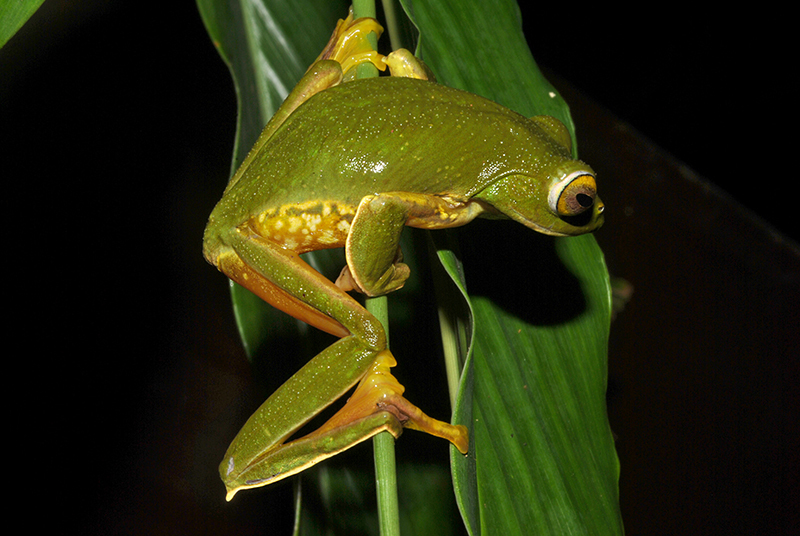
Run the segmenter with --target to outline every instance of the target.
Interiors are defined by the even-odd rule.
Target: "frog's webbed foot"
[[[404,263],[402,263],[402,252],[399,247],[395,259],[374,281],[370,281],[369,287],[364,283],[359,283],[360,279],[354,276],[348,264],[344,266],[335,282],[336,286],[345,291],[356,291],[371,297],[384,295],[390,293],[403,287],[410,274],[410,268]]]
[[[383,28],[374,18],[360,18],[353,21],[352,8],[347,18],[339,21],[328,43],[316,61],[331,60],[338,62],[341,66],[346,81],[354,77],[354,68],[360,64],[370,62],[381,71],[385,71],[386,65],[383,61],[383,56],[373,49],[367,38],[370,33],[374,33],[377,39],[383,32]]]
[[[345,20],[340,19],[329,41],[316,61],[331,60],[338,62],[341,66],[345,81],[353,79],[355,75],[354,67],[362,63],[371,62],[379,71],[384,71],[388,65],[392,76],[412,78],[435,81],[435,77],[427,65],[406,49],[398,49],[385,56],[375,51],[367,39],[367,35],[374,33],[377,39],[383,32],[383,28],[374,18],[361,18],[353,20],[352,8],[348,16]]]
[[[247,463],[242,463],[234,447],[239,437],[234,441],[220,466],[220,472],[228,490],[227,497],[229,501],[239,490],[263,486],[295,474],[360,443],[383,431],[389,431],[396,439],[400,436],[404,427],[419,430],[448,440],[463,454],[467,454],[469,441],[466,427],[459,425],[455,426],[430,418],[402,396],[404,389],[388,370],[397,363],[388,349],[377,353],[370,367],[345,405],[317,430],[303,437],[284,443],[279,442],[262,449]],[[275,407],[282,414],[284,407]]]
[[[431,418],[402,396],[405,389],[390,372],[390,368],[397,364],[389,349],[378,354],[370,370],[360,382],[353,394],[342,408],[312,435],[324,434],[381,412],[389,412],[403,427],[422,431],[449,441],[464,455],[468,450],[468,429],[461,425],[453,425]],[[392,432],[397,437],[400,433]]]
[[[349,266],[345,265],[335,282],[336,286],[345,291],[355,291],[371,297],[380,296],[390,293],[403,287],[410,274],[410,269],[405,263],[393,263],[375,283],[368,288],[363,288],[352,274]]]
[[[415,56],[406,49],[399,49],[392,52],[387,56],[383,57],[383,62],[390,68],[391,76],[413,78],[435,82],[435,76],[428,66],[420,59]]]

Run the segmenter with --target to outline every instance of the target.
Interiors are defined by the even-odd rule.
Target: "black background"
[[[193,1],[183,0],[152,8],[138,2],[49,0],[0,52],[0,131],[5,189],[2,199],[6,250],[6,306],[13,317],[4,330],[10,349],[8,384],[26,394],[11,401],[14,490],[57,516],[56,528],[77,525],[89,533],[217,533],[246,520],[251,511],[224,503],[214,466],[231,435],[230,415],[204,393],[211,391],[231,403],[253,387],[233,377],[249,370],[237,346],[231,313],[213,305],[226,302],[224,279],[202,261],[200,240],[205,221],[228,176],[236,112],[233,85],[206,34]],[[788,151],[790,101],[785,100],[781,31],[743,14],[698,13],[666,6],[649,6],[650,13],[551,6],[535,12],[525,6],[525,32],[538,63],[608,109],[786,235],[795,236],[794,155]],[[630,484],[623,488],[623,514],[630,527],[645,527],[656,505],[639,503]],[[659,478],[627,472],[623,456],[623,480],[658,488]],[[196,497],[197,489],[219,487],[218,502]],[[253,520],[253,532],[271,532]],[[785,393],[765,396],[781,402]],[[658,202],[645,210],[661,211]]]

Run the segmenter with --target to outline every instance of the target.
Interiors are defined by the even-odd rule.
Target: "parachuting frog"
[[[468,452],[468,430],[430,418],[402,396],[404,389],[388,370],[397,363],[387,348],[383,326],[348,293],[351,289],[375,297],[401,288],[410,274],[398,247],[404,226],[436,230],[460,226],[478,217],[511,218],[536,231],[559,236],[591,232],[602,224],[604,206],[597,195],[595,174],[589,166],[572,158],[569,132],[557,119],[544,116],[528,118],[482,97],[435,83],[427,67],[403,49],[384,57],[368,47],[365,34],[383,31],[374,19],[341,20],[326,49],[279,108],[232,179],[210,216],[204,237],[204,256],[226,275],[277,308],[339,338],[282,385],[248,420],[229,448],[219,469],[230,499],[238,490],[265,485],[296,473],[386,429],[397,437],[405,426],[448,439],[462,453]],[[310,267],[299,255],[316,249],[345,247],[346,265],[335,284]],[[342,409],[314,433],[286,442],[290,435],[358,383],[357,388]],[[392,76],[350,80],[357,64],[370,62],[383,71],[388,64]]]

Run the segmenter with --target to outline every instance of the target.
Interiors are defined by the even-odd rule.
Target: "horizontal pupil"
[[[587,208],[592,206],[593,202],[593,198],[586,194],[580,193],[575,196],[577,201],[582,207]]]

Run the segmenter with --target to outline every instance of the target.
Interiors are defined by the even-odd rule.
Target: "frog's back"
[[[541,145],[542,139],[531,140],[541,135],[528,119],[488,100],[469,93],[421,80],[387,77],[346,83],[317,94],[292,114],[281,127],[254,161],[242,181],[242,187],[272,198],[277,202],[300,202],[315,198],[339,197],[342,201],[355,203],[366,194],[387,191],[413,191],[417,193],[468,195],[485,186],[490,177],[520,167],[535,167],[541,155],[532,153],[531,147]]]
[[[248,169],[226,196],[232,203],[225,211],[240,222],[251,217],[284,222],[291,218],[329,219],[327,227],[347,226],[359,202],[365,195],[386,192],[409,192],[469,199],[499,176],[514,172],[534,172],[542,163],[542,155],[554,151],[538,151],[536,147],[552,143],[531,121],[493,102],[469,93],[425,81],[405,78],[383,77],[346,83],[318,93],[294,112],[253,159]]]

